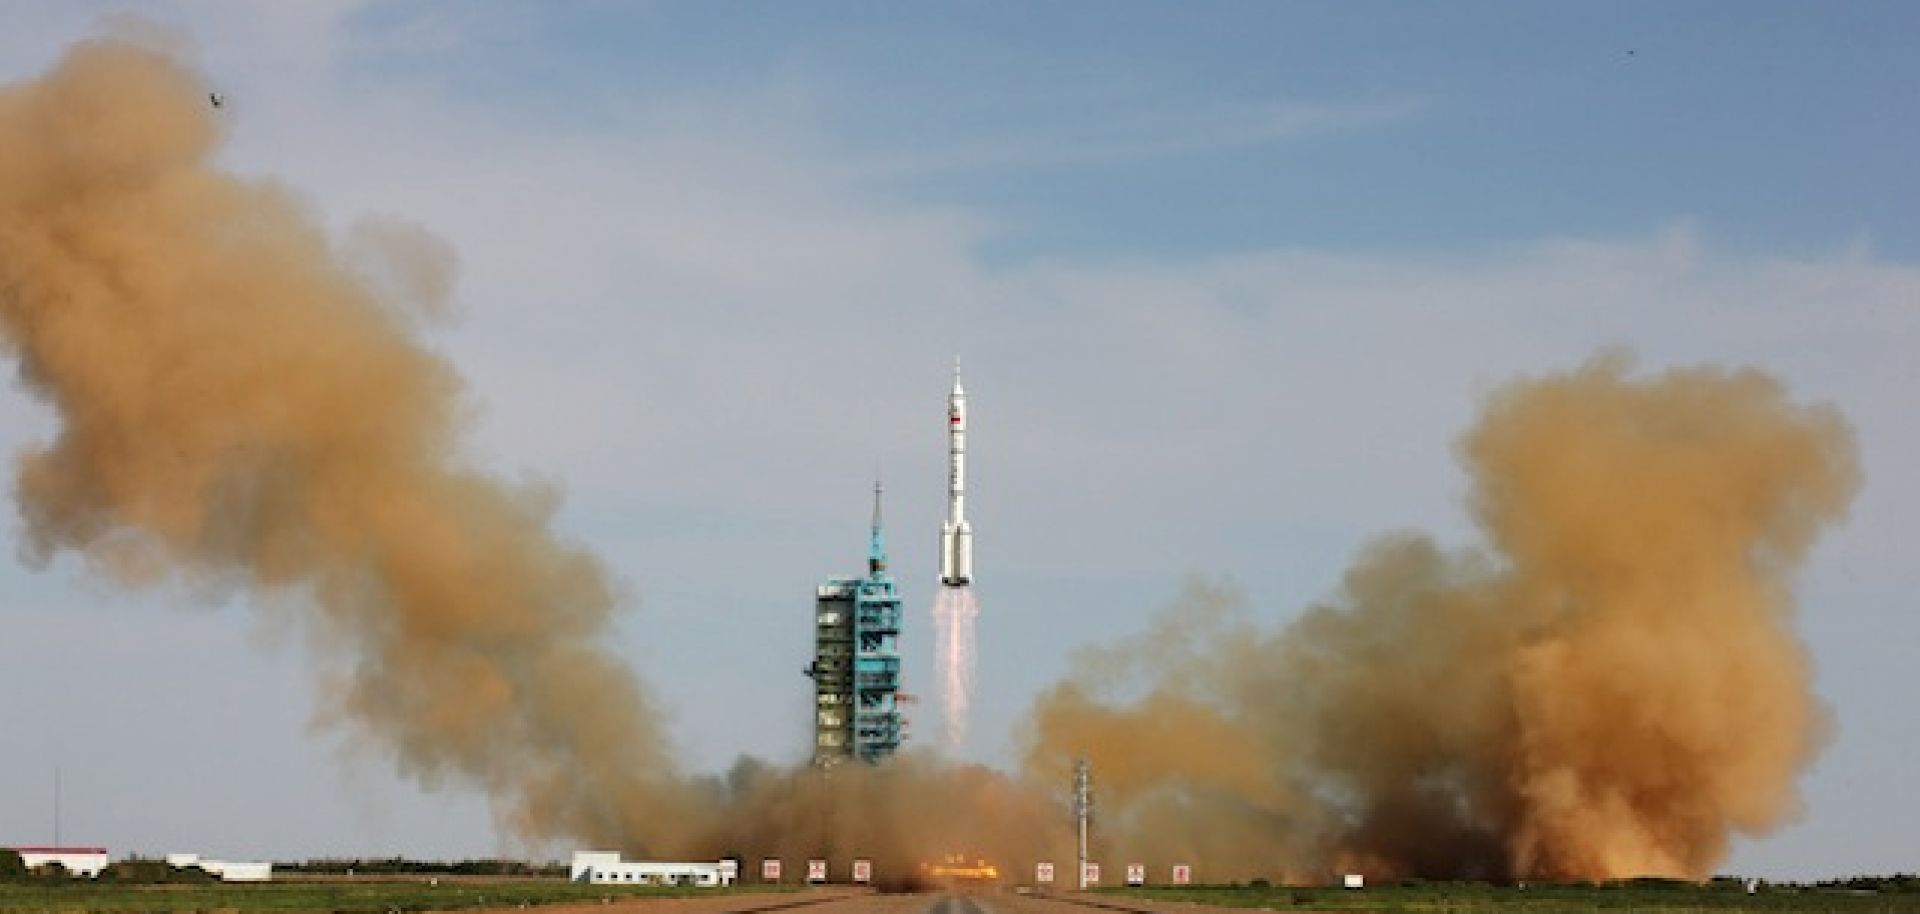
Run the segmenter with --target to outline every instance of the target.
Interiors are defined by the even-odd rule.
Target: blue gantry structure
[[[904,734],[899,704],[901,599],[894,581],[888,574],[882,519],[882,486],[876,482],[867,574],[863,577],[829,579],[817,588],[815,606],[816,657],[805,672],[815,683],[816,738],[813,762],[827,768],[851,758],[874,764],[896,753]]]

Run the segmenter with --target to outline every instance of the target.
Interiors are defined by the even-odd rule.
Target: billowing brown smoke
[[[285,190],[225,174],[209,161],[219,138],[218,116],[197,76],[164,53],[119,40],[80,44],[43,78],[0,90],[0,331],[18,359],[22,385],[57,408],[59,438],[23,458],[17,492],[29,554],[40,562],[69,549],[124,584],[185,583],[194,589],[243,589],[255,603],[307,607],[323,655],[345,670],[326,714],[424,784],[476,784],[491,796],[503,830],[529,840],[567,838],[639,853],[702,855],[869,856],[893,880],[947,854],[1034,853],[1067,832],[1053,800],[990,771],[907,758],[884,768],[782,771],[746,763],[727,784],[679,774],[644,688],[601,644],[617,597],[600,562],[552,534],[553,492],[506,485],[458,462],[459,381],[416,337],[419,323],[445,313],[451,292],[452,253],[417,227],[365,224],[336,245]]]
[[[1791,623],[1790,577],[1820,526],[1840,516],[1858,483],[1848,431],[1829,409],[1794,406],[1766,376],[1695,369],[1635,381],[1615,359],[1504,389],[1462,446],[1488,548],[1449,554],[1412,535],[1376,543],[1349,573],[1340,597],[1277,634],[1254,625],[1232,593],[1204,586],[1146,637],[1083,658],[1078,675],[1038,702],[1025,779],[908,755],[887,766],[785,771],[745,763],[724,781],[679,775],[642,685],[600,645],[617,597],[598,561],[552,534],[553,492],[501,484],[458,461],[459,381],[416,337],[450,300],[451,253],[416,228],[376,224],[337,244],[279,187],[235,178],[209,163],[220,132],[203,84],[168,55],[122,41],[78,45],[46,77],[0,89],[0,333],[19,360],[21,385],[57,409],[59,437],[22,459],[16,493],[32,558],[72,549],[120,582],[242,590],[253,602],[306,607],[321,651],[343,670],[329,710],[420,782],[479,785],[508,832],[528,839],[569,838],[651,854],[870,857],[892,878],[947,854],[985,855],[1005,866],[1072,859],[1062,797],[1072,756],[1095,762],[1103,858],[1197,863],[1203,878],[1319,875],[1338,868],[1446,876],[1579,876],[1708,872],[1734,832],[1760,833],[1794,811],[1793,779],[1819,744],[1823,721]]]
[[[1001,867],[1007,879],[1027,878],[1024,865],[1038,860],[1068,861],[1074,856],[1073,837],[1058,783],[1047,790],[980,766],[957,766],[917,753],[908,753],[881,766],[843,764],[830,769],[776,770],[737,766],[726,796],[709,804],[724,813],[713,816],[692,849],[708,856],[735,852],[751,859],[769,855],[791,861],[821,855],[843,864],[852,857],[869,857],[886,886],[925,884],[923,865],[959,855],[968,863],[984,860]]]
[[[1488,549],[1447,554],[1417,535],[1376,542],[1348,574],[1340,595],[1276,634],[1252,625],[1231,591],[1200,584],[1147,638],[1081,657],[1078,676],[1041,699],[1034,717],[1029,769],[1057,780],[1072,754],[1087,754],[1102,777],[1110,847],[1129,858],[1206,860],[1214,878],[1280,871],[1300,878],[1352,867],[1382,875],[1499,878],[1597,878],[1649,874],[1703,877],[1725,856],[1731,833],[1762,834],[1796,812],[1795,779],[1823,740],[1826,716],[1811,691],[1808,657],[1793,631],[1791,577],[1821,526],[1840,518],[1859,484],[1850,431],[1831,408],[1793,405],[1776,382],[1758,373],[1693,368],[1635,380],[1621,357],[1605,356],[1570,374],[1517,382],[1496,393],[1461,448]]]
[[[289,194],[269,184],[239,180],[209,164],[220,130],[200,80],[165,55],[126,43],[103,41],[78,45],[45,77],[0,91],[0,331],[18,356],[22,384],[59,410],[58,440],[24,457],[16,491],[32,556],[77,549],[118,579],[145,583],[176,575],[194,586],[244,586],[259,599],[312,601],[319,638],[347,660],[337,710],[423,783],[455,779],[484,785],[506,826],[523,835],[626,840],[678,815],[683,799],[654,714],[630,673],[598,645],[616,597],[599,562],[551,534],[552,493],[508,486],[460,465],[455,456],[459,382],[413,335],[418,317],[441,309],[449,289],[445,248],[399,226],[359,231],[345,259]]]

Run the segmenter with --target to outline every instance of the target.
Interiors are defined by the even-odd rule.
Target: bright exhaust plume
[[[973,702],[975,658],[976,653],[975,634],[978,605],[971,586],[953,587],[943,586],[938,589],[932,615],[935,626],[935,672],[943,718],[943,747],[949,755],[957,755],[964,746]]]

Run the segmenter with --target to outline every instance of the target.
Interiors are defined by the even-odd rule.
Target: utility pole
[[[1075,760],[1074,799],[1074,811],[1077,819],[1078,841],[1078,871],[1077,882],[1079,889],[1085,891],[1088,887],[1087,871],[1088,865],[1088,840],[1091,805],[1090,765],[1084,757]]]
[[[56,764],[54,775],[53,817],[54,821],[54,847],[62,847],[61,822],[61,768]]]

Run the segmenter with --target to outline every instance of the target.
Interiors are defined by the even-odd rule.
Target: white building
[[[572,881],[599,884],[650,885],[672,885],[714,887],[731,885],[736,874],[726,864],[732,861],[687,862],[623,861],[617,851],[576,851],[572,857],[571,876]]]
[[[15,847],[14,851],[20,855],[25,866],[30,870],[56,862],[72,876],[97,877],[109,862],[108,852],[105,848],[89,847]]]
[[[272,863],[263,861],[243,862],[204,859],[193,853],[174,853],[166,855],[166,863],[177,869],[197,867],[227,882],[266,882],[272,879]]]

